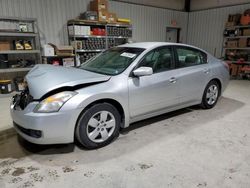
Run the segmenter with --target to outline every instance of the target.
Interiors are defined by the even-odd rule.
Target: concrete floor
[[[0,144],[0,188],[11,187],[87,187],[139,188],[148,187],[156,188],[167,187],[200,187],[222,188],[226,187],[245,188],[250,187],[250,82],[237,80],[231,82],[223,96],[214,109],[208,110],[202,110],[196,107],[184,109],[134,124],[128,129],[123,131],[119,138],[109,146],[96,150],[88,151],[72,144],[66,145],[38,146],[30,144],[15,136],[11,137]],[[8,106],[3,107],[1,102],[1,113],[8,110]],[[1,118],[1,123],[9,126],[10,122],[4,122]]]
[[[0,94],[0,131],[5,130],[12,127],[12,123],[9,111],[9,107],[11,100],[11,98],[14,94],[15,93],[6,95]]]

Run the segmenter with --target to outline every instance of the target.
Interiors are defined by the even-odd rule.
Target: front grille
[[[29,94],[29,90],[28,87],[23,91],[22,90],[21,94],[18,94],[13,97],[13,102],[15,105],[15,110],[17,107],[20,108],[22,110],[24,110],[27,106],[29,103],[33,101],[33,97]]]
[[[20,126],[14,122],[13,121],[14,126],[20,131],[25,134],[31,137],[37,138],[41,138],[42,134],[42,131],[39,130],[27,129]]]

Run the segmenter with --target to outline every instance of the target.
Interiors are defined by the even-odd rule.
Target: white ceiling
[[[246,3],[250,3],[250,0],[190,0],[191,2],[190,8],[192,12],[194,10],[199,10],[213,8],[227,6],[242,4]],[[184,10],[185,0],[112,0],[115,1],[126,2],[136,4],[165,8],[179,10]]]

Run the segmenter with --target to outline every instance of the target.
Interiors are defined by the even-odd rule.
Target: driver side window
[[[150,67],[153,69],[153,73],[156,73],[166,71],[172,69],[172,58],[173,60],[172,52],[171,48],[165,47],[164,47],[152,51],[147,54],[141,62],[139,67]]]

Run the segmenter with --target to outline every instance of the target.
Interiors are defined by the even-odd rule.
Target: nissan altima
[[[141,43],[126,44],[106,50],[77,68],[58,67],[44,64],[37,65],[26,75],[27,88],[22,92],[14,96],[11,105],[11,114],[14,126],[19,135],[30,142],[38,144],[48,144],[71,143],[76,139],[85,147],[91,149],[102,147],[108,144],[118,137],[120,129],[128,127],[131,123],[193,105],[199,105],[206,110],[215,106],[220,96],[227,86],[229,79],[229,74],[227,64],[201,49],[188,45],[175,43],[147,42]]]

